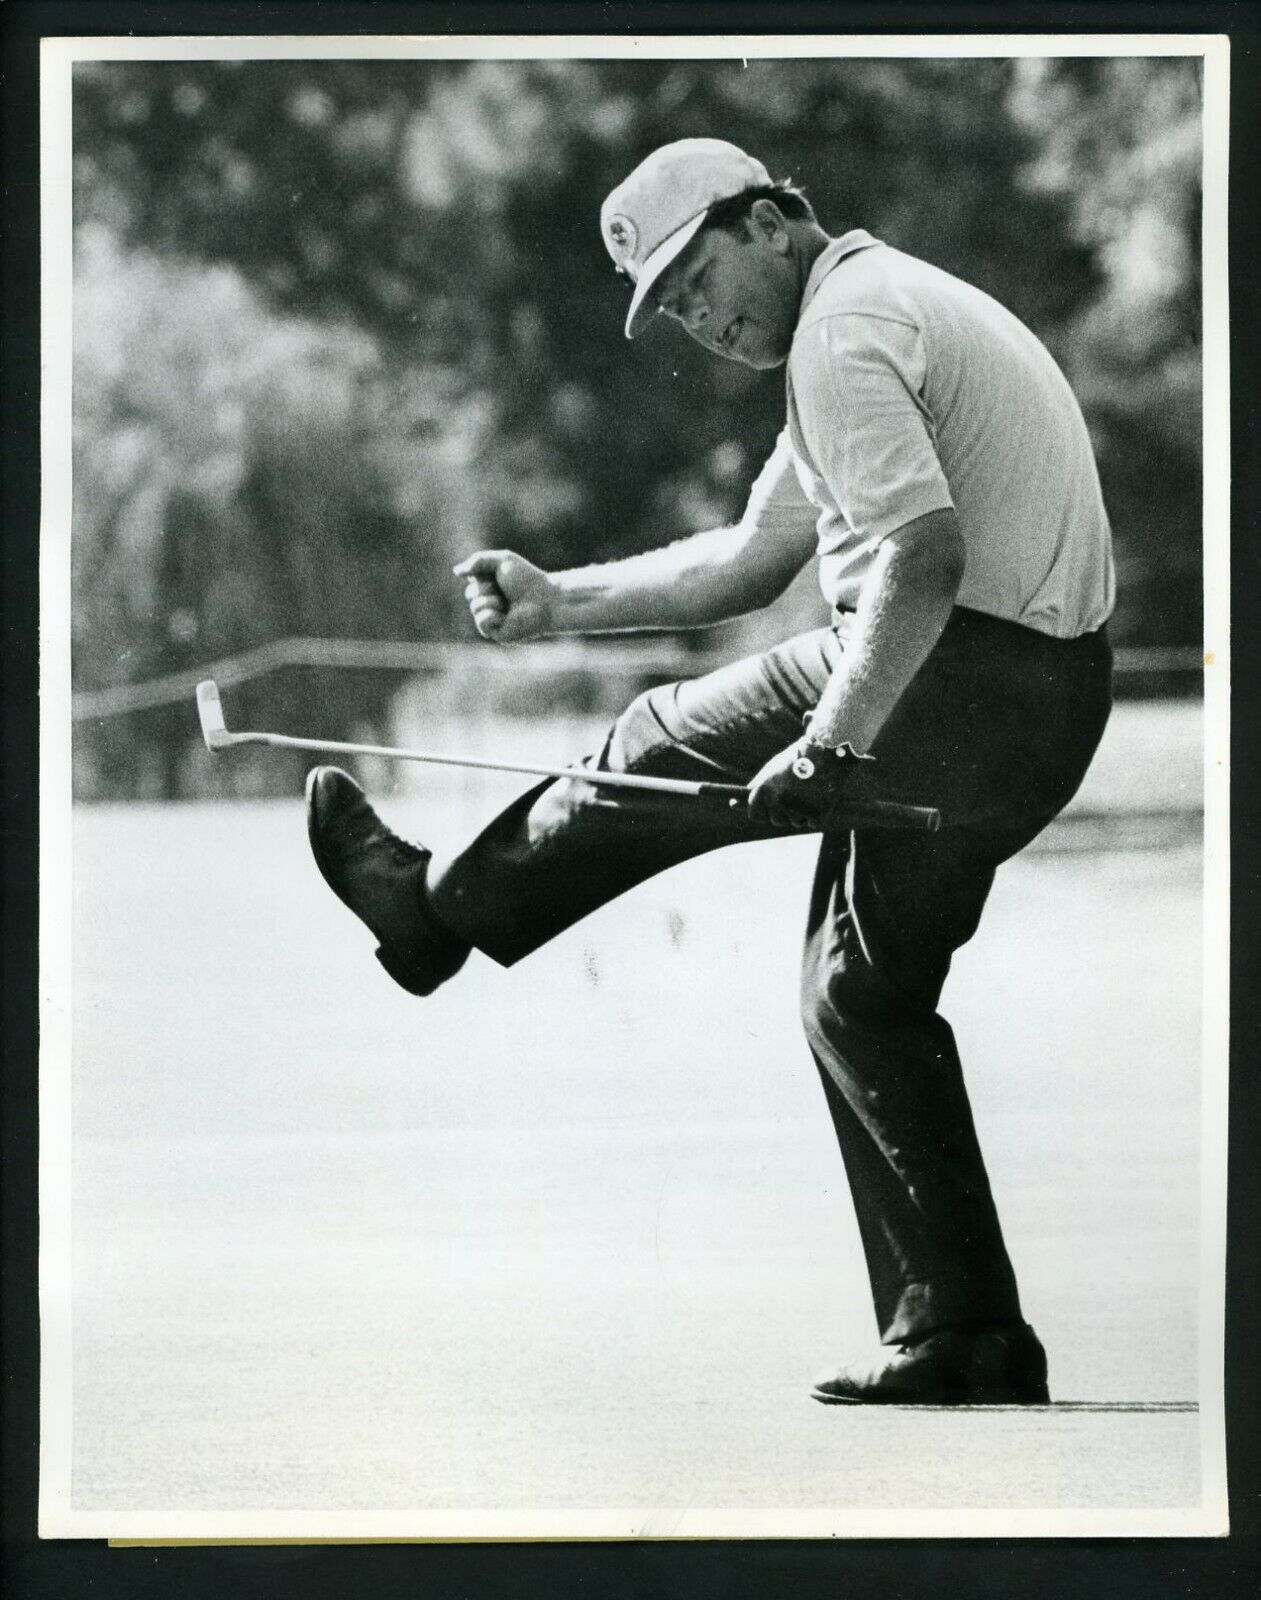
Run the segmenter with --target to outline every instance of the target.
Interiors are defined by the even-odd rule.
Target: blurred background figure
[[[336,738],[407,734],[409,717],[528,716],[544,705],[596,717],[706,645],[641,640],[621,655],[615,682],[581,646],[504,674],[472,640],[450,564],[478,546],[506,545],[553,569],[627,553],[735,517],[783,419],[782,377],[711,361],[676,334],[669,356],[622,339],[622,313],[597,224],[600,199],[650,148],[683,136],[716,135],[755,150],[777,174],[804,175],[828,232],[858,226],[991,292],[1037,332],[1069,375],[1093,433],[1118,556],[1117,645],[1200,649],[1201,620],[1199,250],[1200,88],[1197,59],[635,62],[128,62],[80,64],[75,81],[74,665],[76,794],[81,798],[169,798],[215,792],[295,792],[299,772],[278,756],[209,765],[182,685],[140,708],[130,688],[289,637],[451,643],[438,674],[289,667],[239,683],[232,721]],[[723,628],[725,656],[818,621],[821,604],[808,572],[771,614]],[[1121,678],[1120,693],[1198,692],[1199,676],[1160,671]]]

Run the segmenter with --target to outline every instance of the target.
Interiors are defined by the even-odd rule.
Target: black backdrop
[[[1252,1595],[1261,1589],[1261,1513],[1258,1276],[1261,1246],[1260,1092],[1261,853],[1253,826],[1261,793],[1261,582],[1257,392],[1257,108],[1261,103],[1261,26],[1249,5],[983,5],[683,6],[306,4],[266,5],[31,3],[3,5],[4,296],[3,751],[3,1022],[5,1031],[0,1219],[3,1229],[3,1591],[19,1599],[127,1596],[131,1600],[234,1595],[647,1596],[771,1595],[790,1590],[907,1599],[950,1592],[963,1597]],[[1232,243],[1234,799],[1233,980],[1228,1389],[1228,1429],[1233,1537],[1219,1541],[1039,1541],[615,1544],[113,1550],[92,1542],[37,1542],[34,1537],[37,1476],[36,1151],[37,656],[38,372],[36,55],[38,35],[107,33],[424,32],[1189,31],[1232,34]]]

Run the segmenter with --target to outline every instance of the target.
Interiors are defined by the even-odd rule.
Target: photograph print
[[[1046,39],[55,39],[42,50],[45,396],[42,561],[41,1533],[88,1538],[576,1538],[1215,1534],[1227,1530],[1222,1403],[1226,996],[1203,975],[1224,968],[1226,683],[1225,41]]]

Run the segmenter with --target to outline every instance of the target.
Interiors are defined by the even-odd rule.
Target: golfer
[[[814,558],[833,622],[698,679],[652,689],[631,703],[588,764],[612,771],[750,784],[749,807],[732,811],[568,778],[538,783],[460,851],[441,860],[389,833],[344,772],[317,768],[308,781],[309,837],[327,883],[374,933],[382,966],[409,992],[425,996],[458,971],[472,947],[509,966],[638,881],[699,853],[797,826],[822,833],[807,921],[801,994],[804,1025],[844,1157],[868,1267],[881,1346],[870,1358],[827,1373],[812,1391],[824,1403],[1046,1403],[1047,1357],[1022,1311],[978,1143],[952,1031],[936,1008],[953,953],[975,933],[997,866],[1034,839],[1077,790],[1109,717],[1111,659],[1104,626],[1115,595],[1109,528],[1086,427],[1066,380],[1038,339],[987,294],[856,229],[830,238],[801,192],[729,142],[690,138],[656,150],[606,199],[600,222],[607,250],[632,287],[626,335],[665,318],[721,358],[786,371],[786,425],[738,523],[610,564],[548,574],[511,551],[481,551],[458,565],[478,633],[501,644],[553,635],[703,626],[767,605]],[[941,809],[937,834],[828,829],[827,817],[848,795],[909,800]]]

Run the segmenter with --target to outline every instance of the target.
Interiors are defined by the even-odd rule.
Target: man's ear
[[[776,204],[768,198],[763,197],[753,202],[745,221],[752,236],[767,243],[780,254],[788,253],[791,243],[785,218]]]

